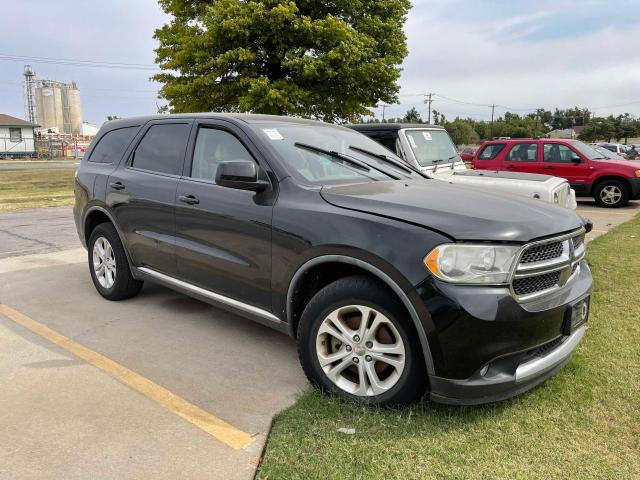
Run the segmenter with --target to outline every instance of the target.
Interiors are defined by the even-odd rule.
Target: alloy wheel
[[[405,367],[406,356],[404,342],[393,322],[382,313],[370,307],[359,305],[351,305],[338,308],[329,314],[319,327],[316,339],[316,350],[317,358],[328,379],[341,389],[356,396],[375,396],[385,393],[398,382]]]
[[[600,192],[600,197],[603,202],[609,205],[614,205],[620,202],[622,196],[622,192],[619,187],[614,185],[610,185],[603,188]]]
[[[104,237],[98,237],[94,243],[92,256],[94,273],[99,283],[103,288],[108,289],[112,287],[115,282],[116,274],[116,263],[114,251],[109,241]]]

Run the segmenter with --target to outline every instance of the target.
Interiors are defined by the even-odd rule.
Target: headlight
[[[508,282],[515,260],[520,248],[516,246],[456,244],[444,244],[435,248],[422,260],[432,274],[445,281],[454,283],[477,284],[503,284]]]

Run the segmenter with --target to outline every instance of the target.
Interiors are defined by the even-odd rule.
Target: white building
[[[96,126],[87,122],[83,122],[81,126],[80,133],[78,133],[82,136],[84,136],[95,137],[99,130],[99,127]]]
[[[4,114],[0,114],[0,157],[16,156],[15,157],[36,155],[34,129],[37,125],[15,117]]]

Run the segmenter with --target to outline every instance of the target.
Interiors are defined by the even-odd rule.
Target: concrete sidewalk
[[[115,379],[0,314],[0,478],[103,479],[140,478],[185,478],[252,479],[274,415],[295,401],[296,396],[308,385],[299,366],[294,342],[286,336],[252,322],[158,286],[146,285],[139,297],[121,302],[109,302],[99,297],[91,282],[83,248],[72,251],[0,260],[0,302],[84,346],[116,362],[253,437],[251,444],[237,451]]]

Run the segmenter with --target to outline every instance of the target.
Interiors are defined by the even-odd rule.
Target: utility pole
[[[428,122],[426,123],[430,124],[431,122],[431,112],[432,96],[436,95],[433,93],[430,93],[426,94],[427,99],[424,100],[424,104],[428,104]]]
[[[491,117],[490,129],[490,133],[489,138],[492,138],[493,136],[493,130],[494,114],[495,104],[492,104],[491,106],[492,110]]]
[[[382,106],[382,123],[386,122],[385,121],[385,112],[388,105],[384,104]]]

